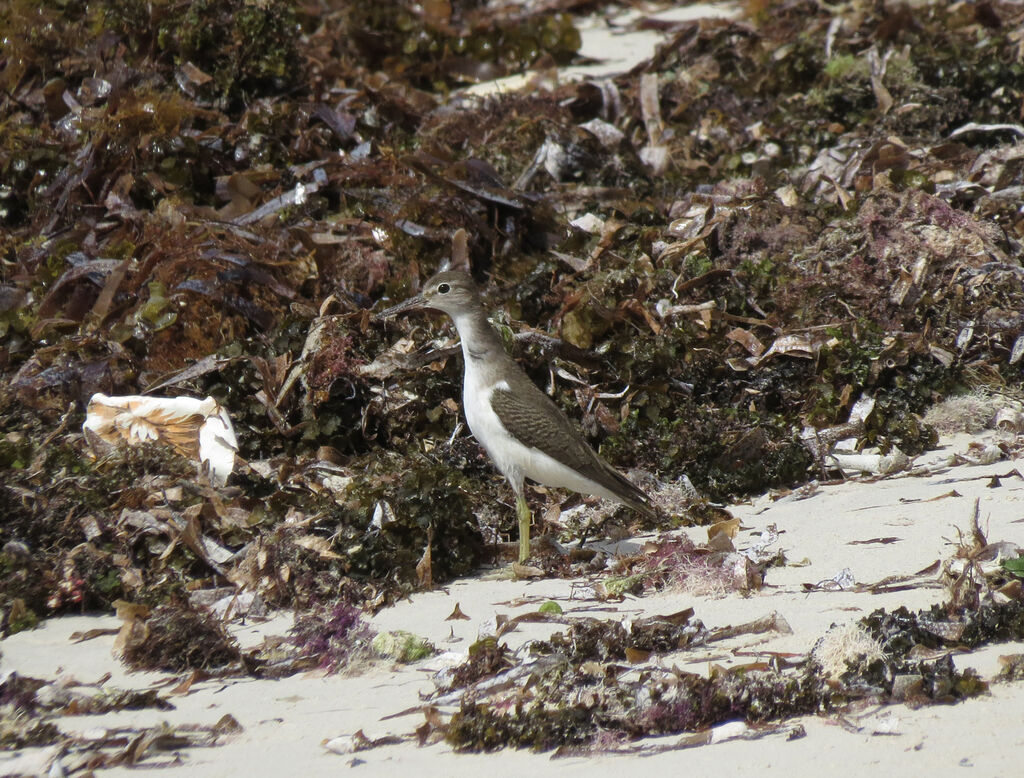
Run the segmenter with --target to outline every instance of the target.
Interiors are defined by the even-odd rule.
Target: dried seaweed
[[[137,691],[106,687],[99,684],[89,686],[81,684],[72,677],[63,676],[55,682],[22,676],[10,671],[0,683],[0,744],[6,749],[18,749],[30,746],[40,746],[67,742],[69,737],[50,719],[63,716],[95,715],[116,711],[150,709],[165,711],[174,707],[155,690]]]
[[[195,669],[216,670],[241,663],[241,653],[234,639],[230,637],[221,621],[208,611],[183,604],[171,602],[157,607],[150,612],[122,606],[119,610],[125,620],[116,645],[122,659],[130,668],[176,672]]]
[[[903,654],[888,650],[869,656],[848,653],[838,679],[813,656],[789,665],[767,661],[730,668],[712,667],[708,676],[645,662],[653,654],[668,654],[709,640],[703,625],[685,615],[678,618],[653,618],[624,627],[622,622],[567,618],[568,630],[529,645],[532,662],[505,670],[503,664],[489,666],[481,680],[479,670],[460,675],[444,674],[444,683],[428,711],[428,728],[460,750],[484,751],[513,746],[543,750],[573,748],[575,753],[604,750],[645,736],[697,732],[735,718],[754,725],[812,713],[836,713],[861,700],[883,701],[948,702],[983,693],[987,686],[972,670],[957,671],[948,655],[933,661],[908,661]],[[457,705],[451,716],[438,718],[437,705]],[[459,694],[454,676],[465,684]],[[525,675],[529,683],[510,683]],[[466,666],[477,666],[477,660],[471,657]],[[991,633],[985,639],[1006,639]]]
[[[310,659],[319,667],[331,673],[348,668],[367,655],[370,642],[374,636],[374,631],[363,622],[359,611],[351,605],[340,604],[326,617],[315,614],[308,615],[297,621],[291,630],[292,636],[291,640],[299,650],[299,660]]]

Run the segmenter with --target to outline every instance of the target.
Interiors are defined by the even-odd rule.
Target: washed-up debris
[[[740,740],[752,741],[772,736],[782,735],[787,740],[795,740],[807,735],[802,723],[762,723],[755,725],[735,721],[721,724],[700,732],[676,737],[650,737],[639,743],[605,744],[589,749],[576,749],[569,747],[562,747],[556,750],[554,757],[568,757],[587,754],[602,753],[644,756]]]
[[[266,604],[259,592],[247,591],[240,591],[232,586],[213,589],[199,590],[190,593],[189,602],[193,607],[206,608],[216,617],[226,622],[239,618],[256,620],[267,619],[269,612]]]
[[[234,639],[230,637],[222,622],[207,611],[184,604],[170,603],[152,608],[126,602],[118,604],[118,614],[123,623],[115,641],[114,652],[132,669],[161,670],[175,672],[191,669],[219,669],[239,665],[242,655]]]
[[[844,625],[834,627],[815,643],[811,655],[821,667],[823,672],[830,677],[837,678],[847,672],[849,667],[872,662],[884,658],[884,653],[880,644],[867,630],[863,625],[857,622],[850,622]]]
[[[103,683],[85,684],[70,675],[59,676],[56,680],[50,681],[22,676],[8,669],[0,683],[0,696],[3,700],[2,705],[15,705],[17,712],[27,715],[41,712],[56,716],[97,715],[113,711],[146,709],[171,710],[175,707],[154,690],[139,691],[114,688],[107,686]]]
[[[879,537],[862,540],[849,541],[847,545],[886,545],[902,541],[899,537],[891,536],[886,536],[884,537]]]
[[[242,727],[232,715],[226,714],[213,725],[183,724],[175,726],[164,724],[148,727],[129,727],[93,728],[76,735],[59,733],[55,738],[55,745],[47,749],[24,752],[20,755],[0,762],[4,775],[16,778],[49,775],[89,774],[98,769],[119,767],[156,769],[181,765],[181,753],[191,748],[207,748],[223,745],[242,731]]]
[[[994,429],[1010,433],[1019,433],[1024,430],[1021,414],[1024,410],[1024,401],[1007,393],[984,389],[978,389],[970,393],[953,396],[929,408],[924,417],[924,421],[944,433],[964,432],[976,434],[986,429]]]
[[[863,436],[867,428],[867,422],[875,407],[875,400],[869,396],[863,396],[856,401],[851,409],[846,423],[819,430],[812,427],[805,427],[801,435],[802,441],[823,470],[829,465],[872,473],[883,473],[894,472],[905,468],[910,460],[897,449],[886,456],[835,452],[837,444],[844,439],[851,439],[855,441]]]
[[[299,656],[298,661],[307,660],[330,673],[342,671],[350,671],[368,658],[375,633],[365,622],[357,608],[343,603],[336,606],[328,616],[312,614],[299,619],[291,629],[291,642],[298,648]]]
[[[990,598],[1000,604],[1020,598],[1020,586],[1006,579],[1008,571],[1012,576],[1013,568],[1022,554],[1021,546],[1011,542],[989,543],[980,525],[980,500],[976,499],[967,532],[958,530],[959,536],[955,555],[942,564],[942,577],[950,592],[949,608],[952,614],[963,608],[975,609]]]
[[[880,642],[886,654],[900,657],[909,656],[917,649],[971,649],[994,642],[1021,640],[1024,636],[1024,601],[1017,598],[999,603],[984,603],[975,610],[962,609],[951,614],[944,605],[937,605],[927,610],[914,613],[902,607],[890,612],[876,611],[864,619],[864,624],[874,639]]]
[[[469,620],[470,618],[461,609],[460,605],[457,601],[452,612],[445,620],[447,621],[462,620]]]
[[[214,0],[203,14],[170,12],[162,0],[141,16],[102,0],[89,4],[13,4],[4,16],[5,64],[0,85],[0,571],[0,627],[5,635],[56,614],[111,608],[118,599],[158,608],[187,592],[193,610],[286,607],[327,622],[339,601],[370,610],[503,557],[514,529],[496,508],[506,498],[451,399],[460,367],[450,332],[435,322],[372,323],[373,308],[404,299],[445,259],[453,231],[466,230],[468,257],[510,351],[615,466],[648,474],[673,527],[725,520],[713,504],[771,489],[791,500],[811,496],[808,477],[890,469],[897,449],[912,460],[937,441],[928,406],[963,387],[1008,386],[981,425],[995,425],[999,440],[969,454],[975,463],[1020,460],[1020,367],[1024,352],[1020,131],[1019,6],[1010,2],[912,4],[896,13],[882,4],[747,3],[731,17],[661,26],[668,40],[629,74],[574,82],[553,70],[577,55],[579,6],[428,4],[407,7]],[[665,548],[655,568],[574,545],[600,517],[588,506],[574,507],[577,519],[519,573],[530,577],[587,574],[586,586],[626,598],[683,581],[707,593],[754,590],[780,553],[720,532],[701,549]],[[92,397],[134,398],[170,388],[229,409],[236,438],[206,460],[195,429],[175,446],[122,446],[125,437],[161,429],[130,419],[106,456],[87,460],[79,433]],[[915,578],[854,584],[855,592],[957,582],[960,602],[1015,597],[1010,558],[985,553]],[[478,98],[453,88],[529,67],[525,89]],[[192,423],[227,442],[227,419],[213,411]],[[620,538],[642,529],[612,518],[601,530]],[[437,352],[412,353],[409,344],[432,339]],[[675,488],[685,474],[702,500]],[[209,484],[188,469],[205,458]],[[875,405],[857,422],[858,397]]]
[[[889,454],[849,453],[834,452],[828,457],[827,461],[840,469],[844,474],[850,471],[878,475],[886,475],[906,470],[911,465],[911,459],[895,447]]]
[[[65,6],[5,17],[13,62],[0,91],[7,143],[0,148],[3,273],[0,279],[0,466],[11,511],[1,539],[24,544],[32,561],[17,588],[3,568],[5,612],[17,598],[34,617],[146,593],[163,602],[160,565],[178,585],[219,570],[251,583],[266,603],[319,601],[318,578],[372,577],[367,599],[378,607],[403,587],[433,584],[471,569],[511,534],[493,504],[489,471],[449,399],[459,360],[387,351],[423,338],[371,324],[368,309],[406,297],[441,262],[453,231],[466,229],[469,257],[515,355],[581,423],[587,435],[617,467],[636,467],[667,484],[686,476],[708,501],[798,485],[832,452],[804,447],[798,430],[835,430],[862,396],[877,400],[853,454],[917,456],[934,438],[916,416],[949,388],[975,382],[1012,384],[1022,341],[1015,177],[1022,155],[1013,122],[970,122],[971,117],[1008,114],[1018,102],[1012,5],[994,3],[980,48],[974,7],[912,9],[894,21],[875,10],[837,14],[791,2],[703,26],[689,21],[671,29],[669,43],[628,75],[578,83],[550,78],[550,64],[570,60],[580,45],[572,9],[432,5],[421,9],[327,8],[312,14],[275,1],[256,8],[221,1],[213,27],[191,16],[163,30],[103,2],[87,15]],[[74,435],[90,397],[140,397],[171,386],[230,409],[243,470],[226,450],[208,460],[212,480],[238,491],[205,499],[195,567],[155,552],[138,561],[96,495],[118,495],[117,512],[149,510],[141,494],[133,470],[172,471],[147,451],[117,473],[114,459],[80,465]],[[530,87],[480,100],[449,89],[521,67],[536,67]],[[267,551],[289,511],[320,515],[303,548]],[[700,510],[667,489],[664,499],[675,523],[706,522]],[[393,506],[394,522],[364,542],[365,521],[379,503]],[[482,532],[444,532],[451,502],[466,526],[483,524]],[[951,79],[946,50],[972,53]],[[443,483],[421,503],[399,497],[408,492]],[[147,94],[127,89],[125,72],[141,74]],[[310,492],[330,497],[335,505],[305,509]],[[564,574],[572,565],[537,562],[543,575]],[[763,96],[786,109],[775,119],[763,115]],[[47,500],[31,504],[18,496],[45,487]],[[146,530],[145,546],[156,549],[168,535]],[[997,422],[1010,433],[1017,419],[1007,410]],[[552,352],[543,337],[573,347]],[[69,514],[82,529],[60,530]]]
[[[0,681],[0,745],[7,751],[30,749],[0,761],[0,771],[10,776],[65,775],[107,767],[144,765],[151,767],[179,763],[181,750],[221,745],[243,729],[230,714],[225,714],[216,724],[209,726],[182,724],[173,727],[165,724],[152,727],[94,727],[77,734],[63,731],[55,720],[59,718],[149,709],[160,711],[170,711],[175,707],[154,689],[142,691],[111,688],[103,682],[85,684],[70,676],[61,676],[52,681],[25,677],[8,670]]]
[[[771,632],[782,634],[792,634],[792,630],[789,624],[783,616],[775,611],[766,616],[743,624],[717,628],[711,631],[707,639],[708,643],[747,634],[760,634]]]
[[[770,533],[748,549],[737,551],[731,538],[738,528],[738,520],[730,519],[709,528],[709,543],[697,546],[685,537],[671,537],[645,543],[641,554],[615,559],[615,574],[602,580],[595,595],[617,599],[628,593],[639,594],[646,591],[677,589],[696,596],[722,596],[732,591],[746,592],[760,588],[766,567],[780,560],[781,550],[769,550],[779,537]]]
[[[851,589],[857,584],[856,580],[852,572],[849,568],[844,568],[829,579],[824,579],[814,584],[804,584],[805,590],[810,591],[822,590],[825,591],[839,591]]]
[[[396,736],[384,736],[376,738],[370,738],[361,730],[350,736],[341,736],[329,739],[323,742],[323,747],[329,751],[339,754],[350,754],[371,749],[403,742],[403,738]]]
[[[878,593],[894,592],[916,588],[943,588],[944,584],[939,576],[941,563],[937,561],[912,574],[887,576],[877,581],[869,583],[858,582],[850,568],[845,568],[830,578],[814,583],[803,583],[804,591],[848,591]]]
[[[461,750],[490,750],[510,746],[540,750],[559,749],[556,754],[677,748],[714,743],[732,734],[755,737],[764,722],[810,712],[839,711],[859,699],[879,699],[901,692],[877,674],[888,659],[862,628],[856,628],[857,639],[828,637],[818,655],[827,661],[827,672],[816,658],[805,658],[785,666],[762,662],[730,668],[713,667],[708,677],[646,661],[654,654],[672,653],[704,643],[691,637],[692,628],[707,634],[691,613],[671,622],[655,618],[632,623],[627,630],[622,622],[566,618],[567,631],[527,645],[520,665],[494,664],[486,675],[464,674],[463,689],[453,688],[453,672],[445,670],[440,690],[422,710],[427,719],[416,735],[421,744],[443,738]],[[916,700],[946,701],[982,693],[986,686],[970,671],[958,674],[946,657],[934,663],[896,663],[895,675],[919,678]],[[665,746],[657,740],[631,745],[638,738],[681,732],[698,732]],[[716,728],[725,721],[739,719],[745,724],[729,730]]]
[[[83,432],[95,452],[100,453],[116,445],[136,446],[149,443],[161,443],[206,466],[213,482],[223,486],[233,469],[238,446],[231,420],[226,410],[211,397],[200,400],[188,397],[165,398],[142,396],[109,397],[103,394],[95,394],[89,401]]]
[[[1024,654],[1012,654],[999,656],[1000,669],[995,678],[998,681],[1017,681],[1024,680]]]
[[[379,633],[372,638],[370,646],[375,653],[384,658],[400,663],[409,663],[418,661],[434,653],[436,649],[429,641],[405,630],[394,630]]]
[[[952,603],[913,615],[904,609],[877,611],[863,620],[833,629],[818,642],[810,655],[783,665],[764,663],[729,669],[713,668],[707,679],[649,662],[653,655],[687,650],[710,642],[787,626],[777,614],[740,627],[708,630],[693,618],[693,611],[641,620],[610,621],[536,612],[520,615],[516,620],[555,621],[567,628],[545,641],[534,641],[518,652],[520,664],[508,665],[513,656],[493,638],[471,649],[468,657],[437,676],[439,691],[425,708],[426,722],[416,736],[423,743],[443,737],[459,748],[488,750],[511,745],[569,753],[676,748],[716,742],[716,713],[701,706],[700,700],[729,698],[729,717],[743,716],[747,724],[814,711],[842,712],[858,700],[923,703],[952,701],[983,693],[987,685],[972,671],[957,672],[946,648],[974,647],[995,641],[1019,639],[1021,598],[965,608]],[[635,738],[674,732],[699,730],[712,729],[667,745],[654,740],[631,746]],[[873,732],[892,734],[899,726],[888,721],[871,727]]]

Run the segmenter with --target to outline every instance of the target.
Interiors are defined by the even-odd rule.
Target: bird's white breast
[[[491,394],[497,389],[509,390],[509,385],[504,381],[494,382],[485,380],[481,373],[471,361],[467,361],[464,380],[463,397],[464,410],[469,427],[476,439],[484,448],[497,467],[509,480],[520,479],[526,474],[523,468],[523,461],[528,455],[528,450],[510,435],[491,406]]]

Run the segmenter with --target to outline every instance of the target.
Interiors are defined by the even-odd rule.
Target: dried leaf
[[[433,578],[432,549],[434,533],[432,524],[427,527],[427,537],[424,551],[422,556],[416,566],[416,570],[418,583],[421,588],[429,590],[433,588]]]
[[[121,628],[97,628],[84,631],[78,631],[74,632],[69,636],[69,640],[76,643],[84,642],[95,638],[118,634]]]
[[[901,541],[903,539],[896,537],[878,537],[865,540],[848,541],[847,545],[873,545],[877,544],[882,545],[890,544]]]
[[[736,537],[740,529],[741,521],[738,517],[718,522],[708,527],[707,531],[709,541],[713,540],[716,536],[722,535],[730,540]]]
[[[735,328],[725,335],[726,338],[740,344],[755,358],[760,356],[765,351],[765,347],[761,341],[749,331],[741,328]]]
[[[340,559],[344,557],[332,550],[329,540],[323,537],[314,535],[302,535],[287,538],[294,544],[315,552],[323,559]]]
[[[653,652],[648,650],[644,650],[628,646],[625,649],[626,660],[631,664],[639,664],[645,662],[649,659]]]
[[[459,603],[456,603],[454,608],[451,614],[445,619],[446,621],[461,620],[468,620],[471,618],[464,614],[461,609]]]
[[[209,678],[209,674],[199,669],[195,669],[186,674],[175,686],[168,691],[168,695],[186,695],[191,693],[191,688],[195,683]]]

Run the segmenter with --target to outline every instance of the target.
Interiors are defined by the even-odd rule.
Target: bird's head
[[[408,299],[403,302],[379,312],[374,318],[381,320],[409,311],[428,308],[443,311],[453,318],[460,314],[480,305],[479,296],[472,278],[468,273],[458,270],[445,270],[436,274],[425,283],[420,294]]]

